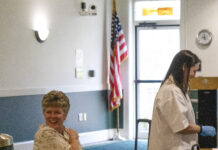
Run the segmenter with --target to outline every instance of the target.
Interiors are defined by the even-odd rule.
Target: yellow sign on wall
[[[173,15],[173,8],[169,7],[164,7],[166,8],[158,8],[158,15]]]
[[[142,16],[143,15],[144,16],[157,15],[161,16],[162,15],[173,15],[173,8],[171,7],[163,7],[161,8],[143,8]]]
[[[157,15],[157,9],[155,9],[143,8],[143,16],[156,15]]]

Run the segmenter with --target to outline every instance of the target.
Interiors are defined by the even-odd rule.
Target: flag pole
[[[117,133],[119,137],[119,106],[117,109]]]
[[[117,132],[114,137],[113,140],[125,140],[125,138],[121,137],[120,134],[120,128],[119,115],[119,107],[117,107],[117,114],[116,112],[117,116]]]
[[[126,44],[122,28],[121,27],[118,16],[116,10],[116,0],[113,0],[113,7],[111,31],[111,49],[110,56],[111,54],[110,61],[111,61],[110,66],[110,73],[109,77],[111,89],[110,98],[110,111],[112,111],[115,109],[117,109],[116,116],[117,114],[117,123],[116,132],[113,137],[112,140],[126,140],[120,136],[120,127],[119,108],[121,103],[120,102],[122,98],[122,87],[121,80],[120,67],[120,63],[126,59],[128,55],[127,45]]]
[[[120,135],[119,130],[119,107],[117,107],[117,137],[118,139]],[[113,12],[116,12],[116,2],[117,1],[113,0]]]

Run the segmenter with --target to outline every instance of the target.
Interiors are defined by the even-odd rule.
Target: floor
[[[83,146],[83,150],[134,150],[135,148],[135,141],[133,140],[123,140],[121,141],[107,141],[99,143],[89,145],[85,145]],[[147,140],[139,140],[138,143],[138,150],[147,150]]]

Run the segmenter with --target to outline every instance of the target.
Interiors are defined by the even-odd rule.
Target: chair
[[[138,147],[137,143],[138,145],[138,126],[140,122],[147,122],[149,125],[149,131],[148,140],[148,144],[147,149],[149,145],[150,129],[151,125],[151,120],[147,119],[136,119],[136,129],[135,142],[135,150],[137,150],[137,145]]]

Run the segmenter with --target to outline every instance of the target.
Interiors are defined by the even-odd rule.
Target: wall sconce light
[[[49,30],[47,29],[38,29],[40,30],[36,30],[35,33],[36,38],[38,42],[42,43],[46,41],[48,37],[49,33]]]
[[[34,20],[33,28],[35,35],[35,36],[38,42],[42,43],[46,41],[48,37],[49,33],[48,25],[47,20],[47,19],[43,13],[39,13],[39,12],[35,15]]]

